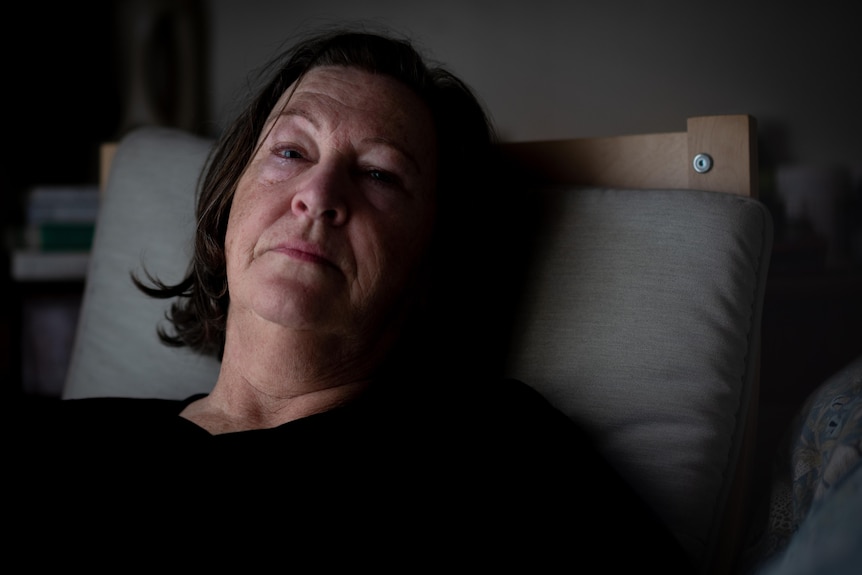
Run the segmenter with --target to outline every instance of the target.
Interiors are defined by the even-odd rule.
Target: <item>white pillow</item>
[[[102,396],[184,398],[194,393],[210,391],[215,382],[219,366],[217,360],[163,345],[158,339],[155,328],[163,319],[171,301],[152,299],[141,292],[131,283],[130,272],[135,271],[143,278],[144,267],[166,283],[182,279],[191,255],[197,180],[213,141],[169,128],[147,127],[131,132],[121,141],[113,160],[97,223],[77,331],[63,394],[64,398]]]

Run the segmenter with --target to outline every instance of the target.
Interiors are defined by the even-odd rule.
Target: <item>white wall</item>
[[[620,0],[592,0],[576,2],[488,0],[316,0],[310,3],[288,0],[208,0],[211,108],[217,126],[223,123],[250,70],[260,65],[296,32],[318,25],[358,19],[394,28],[411,36],[433,57],[447,64],[480,93],[505,139],[523,140],[682,130],[689,115],[749,112],[758,119],[761,137],[761,154],[765,163],[858,164],[862,159],[862,65],[862,33],[847,1],[827,0],[806,3],[750,1],[705,2]]]

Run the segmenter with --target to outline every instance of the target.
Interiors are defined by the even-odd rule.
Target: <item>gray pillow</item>
[[[104,396],[184,398],[194,393],[209,391],[215,383],[219,365],[217,360],[160,344],[155,329],[170,305],[169,301],[152,299],[138,290],[131,282],[130,272],[147,270],[167,282],[175,282],[182,278],[191,254],[196,185],[198,177],[213,141],[168,128],[147,127],[138,129],[125,137],[116,151],[102,201],[93,244],[78,326],[63,394],[64,398]]]
[[[535,387],[555,405],[590,430],[603,453],[638,490],[672,529],[697,561],[707,558],[730,485],[756,370],[760,318],[772,236],[770,213],[757,200],[724,193],[671,190],[636,190],[552,187],[535,191],[543,206],[529,279],[515,325],[507,373]]]

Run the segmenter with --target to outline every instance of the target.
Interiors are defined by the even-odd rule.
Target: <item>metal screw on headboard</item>
[[[703,153],[699,153],[694,157],[693,162],[693,166],[694,170],[698,173],[705,173],[709,171],[712,167],[713,161],[711,157],[707,154]]]

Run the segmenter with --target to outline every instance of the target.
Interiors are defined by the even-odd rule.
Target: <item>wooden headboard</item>
[[[688,189],[731,193],[757,198],[758,185],[756,120],[750,115],[718,115],[688,118],[686,131],[606,137],[505,143],[501,146],[505,157],[527,174],[548,182],[626,188],[641,188]],[[696,157],[699,171],[695,169]]]

